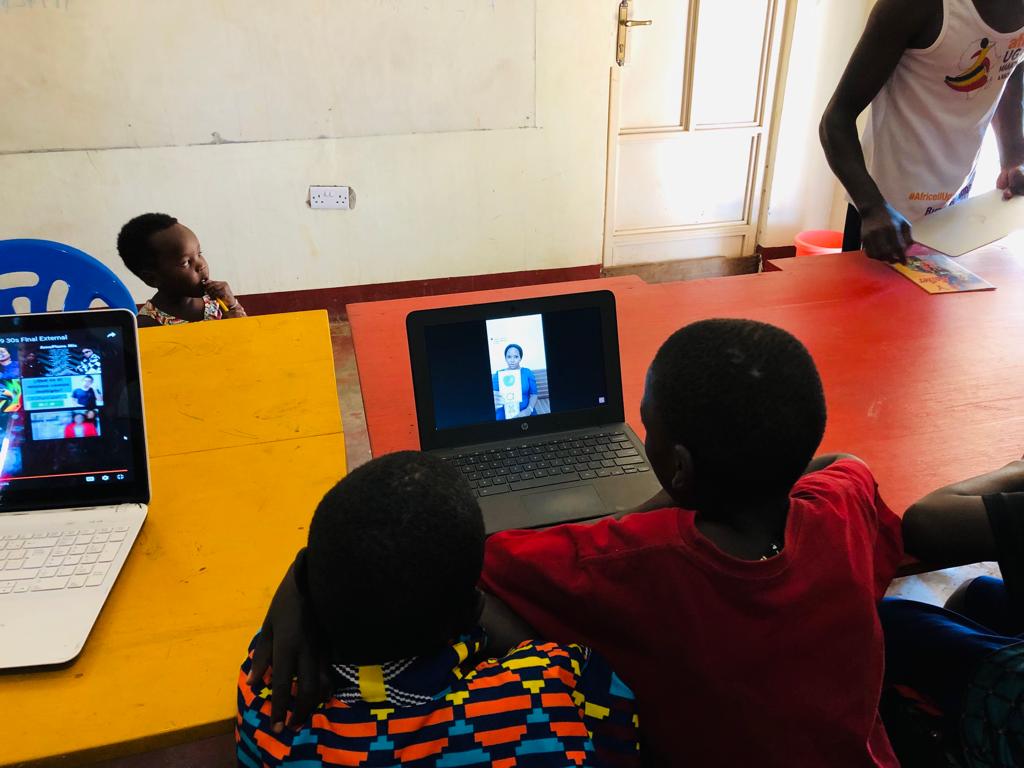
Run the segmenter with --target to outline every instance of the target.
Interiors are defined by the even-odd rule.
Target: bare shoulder
[[[870,14],[866,31],[893,40],[899,40],[905,48],[927,48],[933,44],[941,31],[943,15],[943,0],[878,0]]]

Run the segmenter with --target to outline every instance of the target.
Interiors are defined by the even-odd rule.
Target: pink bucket
[[[812,230],[798,233],[795,238],[796,256],[802,256],[817,255],[827,253],[839,253],[842,249],[843,233],[829,230]]]

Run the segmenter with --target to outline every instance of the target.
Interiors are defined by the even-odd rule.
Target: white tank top
[[[863,144],[870,174],[888,202],[912,222],[962,199],[970,192],[975,165],[987,128],[997,107],[1007,79],[1024,55],[1024,29],[1000,34],[983,21],[972,0],[943,0],[943,25],[936,41],[927,49],[906,49],[893,74],[871,104],[871,115]]]

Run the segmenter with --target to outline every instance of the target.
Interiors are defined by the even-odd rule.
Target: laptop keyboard
[[[650,471],[646,457],[637,450],[624,432],[606,432],[556,439],[545,442],[475,451],[444,457],[444,460],[458,468],[480,498],[562,483]]]
[[[5,594],[96,587],[104,582],[112,562],[116,559],[129,530],[126,525],[73,531],[62,529],[58,531],[0,535],[0,595]]]

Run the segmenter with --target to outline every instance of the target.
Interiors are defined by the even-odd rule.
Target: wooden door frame
[[[641,242],[655,242],[659,239],[688,239],[720,235],[724,237],[743,236],[742,255],[752,255],[756,249],[758,237],[766,219],[776,153],[778,133],[798,0],[769,0],[771,23],[766,27],[757,98],[757,120],[745,127],[762,127],[763,131],[752,146],[752,156],[748,173],[743,221],[689,225],[635,231],[634,237]],[[614,242],[615,206],[618,177],[618,153],[621,130],[621,68],[613,63],[610,68],[607,126],[605,202],[602,264],[604,268],[619,266],[612,263]],[[693,84],[697,47],[700,0],[690,0],[680,128],[654,129],[648,133],[693,133],[715,127],[707,125],[695,130],[693,123]],[[773,61],[775,50],[779,56]]]

